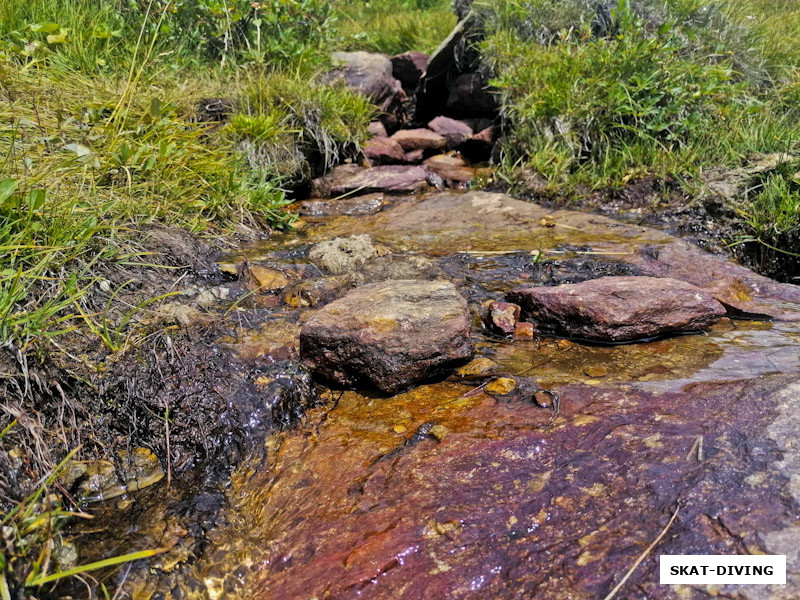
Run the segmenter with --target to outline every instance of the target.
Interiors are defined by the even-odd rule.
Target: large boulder
[[[701,331],[726,314],[725,308],[708,292],[685,282],[667,278],[616,276],[599,278],[581,283],[549,287],[526,287],[507,293],[507,300],[521,305],[525,317],[533,320],[559,334],[584,339],[605,342],[623,342],[650,338],[672,333]]]
[[[470,334],[470,312],[466,302],[451,283],[442,281],[393,280],[362,286],[317,311],[303,326],[300,336],[300,354],[310,369],[328,380],[344,386],[368,386],[389,394],[397,393],[410,385],[445,371],[471,357],[474,349]]]
[[[401,83],[393,77],[393,69],[391,60],[380,54],[359,51],[357,52],[335,52],[332,56],[337,65],[330,74],[330,79],[334,81],[342,81],[351,89],[365,96],[380,107],[381,111],[392,112],[405,98]]]
[[[429,55],[421,52],[417,52],[409,51],[391,58],[391,62],[393,67],[393,76],[400,81],[404,89],[409,90],[415,90],[417,87],[421,78],[426,71],[429,60]]]
[[[364,194],[376,192],[409,193],[424,191],[427,187],[428,170],[421,166],[391,165],[366,168],[351,164],[336,166],[328,175],[313,181],[312,186],[312,194],[316,197],[329,197],[347,194]]]

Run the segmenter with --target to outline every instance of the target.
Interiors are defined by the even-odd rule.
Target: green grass
[[[703,0],[622,0],[606,3],[607,11],[580,0],[508,0],[504,2],[477,1],[475,7],[483,17],[487,36],[480,47],[498,88],[509,135],[504,139],[505,167],[512,175],[516,168],[534,169],[547,178],[553,192],[568,195],[578,189],[614,188],[645,174],[688,182],[690,189],[701,181],[703,169],[718,166],[734,167],[747,163],[753,155],[781,151],[797,156],[800,139],[799,51],[795,41],[800,33],[800,11],[792,1],[734,0],[720,3]],[[800,216],[785,207],[792,202],[784,184],[770,183],[772,201],[748,195],[737,199],[739,213],[761,216],[744,221],[758,240],[778,242],[756,222],[780,222],[782,230],[792,230]]]
[[[341,48],[348,50],[364,50],[392,55],[408,51],[433,52],[448,35],[457,22],[451,9],[449,0],[339,0],[334,4],[336,19],[335,26]]]

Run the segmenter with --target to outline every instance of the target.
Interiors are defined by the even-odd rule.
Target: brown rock
[[[410,51],[390,58],[393,69],[393,76],[400,81],[403,87],[407,90],[413,90],[417,88],[420,80],[427,68],[429,60],[429,55],[421,52],[416,52]]]
[[[492,301],[488,303],[484,317],[484,321],[489,328],[491,330],[502,335],[510,335],[514,334],[516,325],[520,317],[521,310],[519,305],[506,302]]]
[[[428,123],[429,129],[445,137],[449,148],[454,148],[465,141],[471,138],[475,133],[470,126],[464,122],[460,121],[444,116],[438,116]]]
[[[535,338],[537,333],[536,328],[534,324],[529,322],[522,322],[516,324],[513,336],[515,340],[530,340]]]
[[[401,163],[405,161],[405,153],[401,145],[394,140],[386,137],[374,138],[366,142],[363,148],[364,154],[372,164],[381,165]]]
[[[317,311],[303,326],[300,337],[301,356],[310,369],[329,380],[345,386],[369,385],[385,393],[395,393],[410,385],[448,369],[472,356],[473,344],[469,334],[470,316],[467,304],[450,282],[395,280],[362,286]]]
[[[445,180],[464,182],[471,181],[475,176],[475,169],[469,166],[465,160],[458,156],[447,154],[432,156],[424,162],[430,171],[437,174]]]
[[[279,270],[259,265],[247,265],[249,276],[245,277],[249,287],[255,290],[262,291],[277,291],[282,289],[287,286],[289,282],[285,274]]]
[[[507,294],[507,299],[521,305],[525,314],[559,334],[598,341],[619,342],[648,338],[671,333],[697,331],[707,328],[725,314],[725,309],[707,291],[677,280],[646,277],[604,277],[577,284],[570,284],[553,287],[526,287]]]
[[[493,125],[480,131],[458,146],[458,150],[468,159],[473,162],[481,162],[489,160],[491,154],[499,135],[499,127]]]
[[[301,215],[316,217],[322,216],[374,214],[391,205],[391,201],[382,193],[377,193],[351,198],[347,198],[336,200],[314,199],[295,203]]]
[[[419,129],[411,129],[399,130],[390,138],[400,144],[405,151],[422,150],[431,150],[444,149],[447,145],[447,141],[445,137],[430,130],[421,128]]]
[[[388,165],[369,168],[364,168],[357,165],[341,165],[336,167],[328,175],[313,181],[312,186],[312,194],[319,197],[334,196],[355,193],[362,194],[382,192],[413,193],[423,191],[427,186],[427,170],[419,166]]]

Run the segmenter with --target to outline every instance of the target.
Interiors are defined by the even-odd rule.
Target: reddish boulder
[[[336,167],[327,175],[312,182],[312,195],[316,197],[328,197],[354,193],[363,194],[378,192],[413,193],[423,191],[427,188],[427,181],[428,171],[424,167],[399,165],[379,166],[371,168],[364,168],[357,165],[341,165]]]
[[[507,299],[520,305],[525,315],[556,333],[572,337],[605,342],[622,342],[650,338],[671,333],[701,331],[725,315],[725,308],[706,291],[681,281],[666,278],[624,277],[605,277],[576,284],[568,284],[555,287],[525,287],[509,293]]]
[[[426,71],[429,60],[429,55],[421,52],[415,52],[411,51],[392,57],[391,61],[393,69],[393,76],[400,81],[403,87],[407,90],[412,90],[416,89],[422,76]]]
[[[390,138],[400,144],[405,151],[422,150],[437,150],[444,149],[447,145],[447,141],[445,137],[430,130],[421,128],[419,129],[411,129],[399,130]]]
[[[402,147],[395,141],[386,137],[378,137],[367,141],[363,147],[363,153],[369,159],[370,163],[380,165],[401,163],[405,161],[405,153]]]
[[[443,116],[439,116],[428,123],[428,127],[433,131],[445,137],[449,148],[454,148],[472,137],[474,133],[471,127],[462,121]]]
[[[300,353],[307,366],[317,374],[340,385],[349,386],[367,385],[388,394],[394,394],[414,383],[424,380],[471,358],[474,349],[470,334],[470,313],[466,302],[450,282],[432,281],[395,280],[361,286],[316,312],[303,326],[300,335]]]

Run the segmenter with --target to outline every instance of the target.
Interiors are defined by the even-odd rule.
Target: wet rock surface
[[[300,353],[305,363],[312,371],[330,381],[347,386],[369,385],[385,393],[395,393],[412,384],[438,374],[472,357],[473,345],[470,335],[470,318],[466,302],[450,282],[425,282],[409,280],[399,280],[362,286],[316,312],[303,326],[300,336]]]
[[[603,599],[678,512],[666,535],[620,590],[616,598],[707,598],[707,588],[658,586],[658,554],[767,553],[789,554],[790,585],[780,589],[718,588],[713,593],[734,598],[793,598],[800,586],[798,499],[793,481],[800,396],[800,322],[800,289],[779,284],[658,230],[573,211],[549,209],[494,193],[447,193],[424,196],[396,195],[379,210],[347,214],[355,207],[326,199],[326,217],[306,213],[301,231],[275,236],[222,261],[227,265],[261,265],[283,272],[290,281],[280,293],[248,290],[241,279],[228,283],[224,310],[239,325],[212,345],[236,357],[236,375],[215,384],[220,399],[195,413],[210,433],[256,449],[268,418],[247,425],[247,414],[264,415],[252,391],[277,392],[282,367],[301,354],[300,333],[321,312],[339,305],[343,316],[329,319],[330,340],[353,331],[350,296],[375,283],[410,278],[417,285],[446,285],[470,307],[461,317],[474,345],[474,361],[388,398],[365,391],[378,383],[359,381],[359,391],[322,390],[323,404],[310,410],[299,427],[270,433],[266,453],[256,451],[225,488],[200,486],[194,501],[164,499],[164,480],[136,493],[131,511],[139,510],[136,530],[113,534],[100,556],[81,550],[87,560],[161,545],[172,549],[146,568],[134,567],[124,587],[147,597],[226,598],[492,598]],[[678,335],[640,343],[601,345],[521,331],[519,322],[510,336],[485,330],[483,307],[524,286],[555,286],[616,277],[667,277],[689,284],[726,303],[727,314],[701,335]],[[395,331],[389,299],[373,292],[362,298],[364,333],[345,342],[356,350],[372,339],[381,340],[345,378],[350,382],[367,367],[396,370],[386,349]],[[365,234],[386,253],[357,261],[336,275],[310,263],[314,245]],[[437,336],[414,309],[409,318],[427,331],[412,344],[403,340],[401,358],[409,347],[430,351]],[[233,437],[216,421],[226,404],[239,407],[238,433]],[[196,403],[194,391],[177,379],[169,388]],[[204,514],[198,525],[187,526],[180,514]],[[156,496],[161,510],[136,509]],[[340,366],[355,353],[342,351]]]
[[[549,287],[527,287],[512,291],[506,297],[521,306],[527,318],[550,330],[563,335],[601,342],[622,342],[656,337],[673,333],[702,331],[726,314],[725,308],[707,292],[695,286],[669,278],[635,277],[605,277],[581,283]]]

